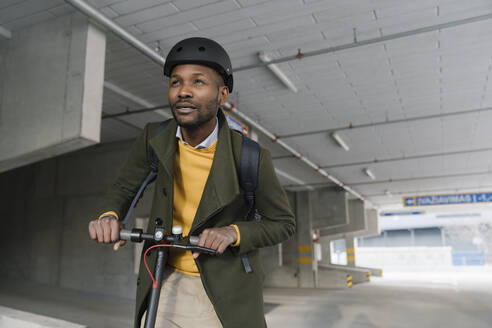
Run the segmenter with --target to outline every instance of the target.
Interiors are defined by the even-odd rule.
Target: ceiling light
[[[267,66],[277,77],[282,83],[292,91],[297,94],[298,90],[297,88],[294,84],[280,68],[275,64],[268,64]],[[271,60],[270,56],[263,52],[260,52],[258,55],[259,59],[264,63],[269,63]]]
[[[365,174],[373,180],[377,179],[376,178],[373,172],[368,168],[364,168],[363,171]]]
[[[335,132],[331,134],[332,138],[336,141],[338,145],[346,151],[349,151],[350,148],[349,147],[347,144],[341,137],[338,133]]]
[[[2,26],[0,26],[0,39],[3,38],[7,39],[11,39],[12,38],[12,34],[11,31]]]

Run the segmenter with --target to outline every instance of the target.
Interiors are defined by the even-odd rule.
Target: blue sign
[[[404,197],[403,200],[404,206],[421,206],[438,205],[461,204],[481,203],[492,202],[492,193],[464,193],[462,194],[448,194],[440,195],[424,196]]]
[[[411,211],[409,212],[385,212],[380,214],[380,216],[405,216],[416,215],[420,215],[426,213],[423,211]]]

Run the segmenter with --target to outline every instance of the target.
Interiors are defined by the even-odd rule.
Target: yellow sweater
[[[178,140],[178,148],[175,155],[174,170],[174,200],[173,207],[174,213],[173,226],[180,225],[183,229],[183,235],[187,236],[191,228],[212,164],[216,148],[217,140],[210,146],[206,148],[197,149]],[[199,276],[199,272],[192,256],[192,252],[170,249],[170,254],[168,264],[173,267],[178,271],[195,276]]]
[[[173,209],[174,215],[173,222],[173,226],[180,225],[183,229],[183,236],[187,236],[190,231],[212,164],[216,148],[217,140],[210,147],[197,149],[184,143],[178,139],[178,148],[175,155],[174,170],[174,194]],[[176,270],[190,275],[199,276],[199,272],[194,260],[191,252],[187,251],[177,250],[170,248],[170,255],[168,260],[168,264],[176,269]],[[236,229],[237,237],[237,241],[231,246],[239,246],[240,242],[240,233],[237,225],[230,225]],[[100,215],[99,218],[110,214],[118,217],[115,211],[109,211]]]

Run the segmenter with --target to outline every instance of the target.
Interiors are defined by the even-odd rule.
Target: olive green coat
[[[237,224],[241,237],[239,247],[230,247],[220,256],[199,255],[196,261],[204,287],[224,327],[266,327],[263,306],[262,285],[264,276],[258,252],[259,248],[278,244],[293,235],[295,231],[295,221],[286,196],[276,177],[269,152],[262,148],[260,153],[259,180],[256,195],[256,208],[263,217],[261,222],[243,220],[246,209],[243,193],[239,186],[238,171],[240,160],[242,136],[230,130],[223,114],[219,111],[219,131],[217,147],[210,173],[190,231],[190,235],[199,235],[204,228],[226,226],[232,224]],[[175,153],[177,146],[176,131],[177,125],[173,119],[160,134],[154,136],[158,123],[148,123],[143,132],[134,143],[126,163],[115,182],[111,187],[104,206],[106,210],[115,210],[122,219],[141,183],[148,173],[151,160],[149,147],[153,148],[160,162],[149,223],[147,231],[154,231],[155,218],[161,218],[167,231],[171,231],[173,214],[173,169]],[[141,260],[136,300],[135,327],[140,327],[140,320],[147,306],[146,301],[152,283]],[[239,254],[247,253],[253,272],[246,273]],[[153,252],[148,260],[154,268],[157,252]]]

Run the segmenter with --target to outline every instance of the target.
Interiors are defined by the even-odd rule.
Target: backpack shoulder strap
[[[259,159],[260,151],[260,147],[258,143],[243,135],[242,139],[242,143],[240,163],[240,186],[244,191],[248,209],[245,218],[248,219],[252,219],[255,212],[255,193],[258,183]]]
[[[244,192],[247,209],[245,216],[246,221],[253,219],[259,220],[261,217],[257,213],[255,207],[255,193],[258,183],[259,163],[260,147],[258,143],[243,135],[242,136],[242,143],[239,173],[240,181],[240,185]],[[241,258],[244,268],[247,273],[251,273],[253,271],[248,259],[247,254],[242,254]]]
[[[154,151],[152,147],[150,147],[151,156],[152,160],[150,168],[152,172],[157,172],[158,168],[158,160],[157,156]],[[164,121],[159,125],[154,133],[154,136],[156,136],[162,132],[172,119],[167,119],[169,120]]]
[[[121,224],[126,224],[130,217],[132,212],[138,201],[142,196],[145,189],[147,185],[153,181],[157,175],[158,167],[158,159],[152,147],[150,147],[152,162],[151,160],[150,170],[147,176],[142,183],[138,191],[134,197],[126,214]],[[155,136],[162,132],[171,120],[171,118],[161,123],[156,130],[153,136]]]

